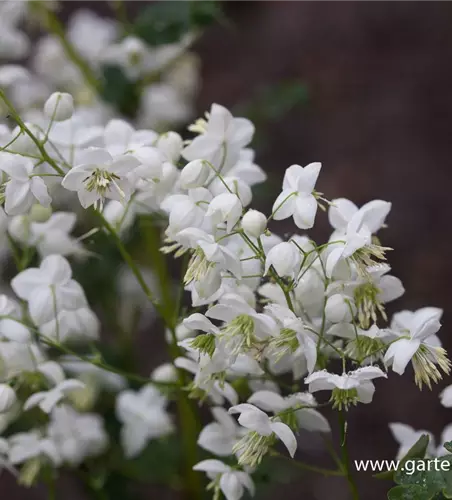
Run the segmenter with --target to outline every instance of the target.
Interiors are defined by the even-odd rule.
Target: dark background
[[[210,27],[194,47],[202,62],[202,85],[197,106],[200,114],[214,101],[230,108],[253,98],[262,86],[290,80],[303,82],[308,89],[308,100],[280,119],[265,125],[256,161],[269,173],[271,193],[258,198],[256,208],[269,210],[282,182],[285,168],[294,163],[323,162],[323,168],[317,187],[329,199],[346,196],[359,205],[376,198],[394,202],[387,228],[382,234],[383,243],[396,249],[388,255],[395,275],[401,278],[407,291],[392,310],[409,309],[430,305],[444,308],[443,327],[439,334],[445,347],[452,352],[452,309],[449,288],[452,276],[451,241],[451,205],[452,33],[452,3],[441,2],[229,2],[224,5],[230,23]],[[419,393],[414,384],[412,371],[402,377],[392,373],[387,381],[379,381],[373,404],[360,406],[349,414],[349,446],[352,459],[392,459],[398,449],[388,430],[388,423],[399,421],[432,431],[438,440],[443,427],[452,421],[452,411],[441,407],[438,397],[441,388],[452,382],[447,380],[439,387]],[[282,497],[307,500],[344,500],[349,498],[345,480],[300,474],[300,479],[268,491],[266,498]],[[383,500],[391,484],[371,479],[371,473],[355,473],[361,499]],[[40,491],[10,489],[11,480],[6,473],[0,480],[0,493],[7,491],[6,498],[41,499]],[[314,438],[302,436],[300,444],[311,449],[300,453],[301,458],[328,465],[328,458],[316,455]],[[321,239],[327,237],[326,217],[320,214],[312,237]],[[62,498],[77,500],[83,498],[73,484],[60,491]],[[82,5],[102,11],[101,2],[71,2],[64,7],[71,10]],[[161,490],[146,493],[142,498],[175,498]],[[279,231],[292,231],[291,222],[278,223]],[[160,355],[142,352],[143,363],[149,364],[149,358]]]

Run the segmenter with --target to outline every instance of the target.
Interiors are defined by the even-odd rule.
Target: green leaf
[[[450,441],[443,444],[443,445],[446,450],[452,453],[452,441]]]
[[[423,434],[416,443],[412,446],[404,457],[400,460],[399,468],[403,467],[407,460],[417,459],[425,457],[426,452],[429,442],[429,435]],[[373,475],[373,477],[380,479],[385,479],[394,480],[395,473],[396,471],[392,470],[379,473]]]
[[[111,65],[107,65],[102,68],[103,78],[103,84],[101,92],[102,98],[107,102],[113,105],[123,114],[128,117],[134,117],[139,105],[140,94],[137,86],[131,81],[127,77],[123,71],[119,66]]]
[[[162,1],[145,7],[139,14],[134,23],[134,33],[150,45],[155,46],[163,44],[168,44],[177,42],[187,33],[204,27],[220,16],[221,12],[218,2],[213,1]]]
[[[411,485],[409,486],[397,486],[391,489],[388,493],[388,500],[429,500],[433,497],[424,491],[422,487],[415,485]]]

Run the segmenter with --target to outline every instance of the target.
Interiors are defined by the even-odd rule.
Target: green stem
[[[43,4],[37,2],[35,5],[39,10],[43,17],[43,21],[49,31],[58,38],[68,58],[78,67],[86,82],[94,91],[99,92],[101,88],[100,82],[87,62],[83,59],[75,48],[67,39],[64,27],[54,13]]]
[[[342,462],[344,475],[347,477],[349,487],[353,500],[359,500],[359,494],[353,477],[351,473],[349,457],[347,445],[347,424],[345,414],[343,411],[339,411],[338,414],[340,429],[341,446],[342,454]]]
[[[42,156],[43,161],[44,160],[52,166],[52,168],[61,175],[65,175],[65,173],[48,154],[43,145],[37,138],[30,130],[23,121],[19,115],[15,108],[11,102],[7,97],[4,91],[0,87],[0,97],[3,101],[7,107],[11,116],[23,132],[28,135],[37,147]]]
[[[271,455],[288,461],[294,466],[307,471],[313,472],[327,476],[344,476],[344,471],[339,469],[338,470],[328,469],[323,468],[304,463],[304,462],[297,461],[275,451],[271,451]]]
[[[169,353],[174,365],[175,359],[181,355],[176,334],[176,327],[178,322],[184,289],[184,284],[182,279],[175,301],[170,286],[171,280],[167,268],[166,262],[159,248],[159,243],[161,239],[159,232],[151,220],[151,224],[143,224],[143,233],[147,244],[146,249],[152,261],[153,267],[158,277],[162,301],[162,310],[167,318],[166,322],[171,334],[171,341],[169,345]],[[202,486],[199,474],[192,468],[198,461],[198,451],[197,440],[200,430],[196,408],[193,401],[189,399],[187,391],[182,390],[178,392],[177,406],[181,436],[184,453],[183,473],[185,484],[185,494],[187,500],[199,500],[202,496]],[[189,384],[190,378],[184,370],[177,369],[179,386],[183,388]],[[185,266],[189,263],[184,258],[181,274],[185,274]]]

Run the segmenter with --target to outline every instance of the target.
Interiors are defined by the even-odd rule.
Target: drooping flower
[[[272,213],[274,220],[281,220],[293,216],[295,224],[301,229],[308,229],[313,227],[317,208],[317,201],[313,193],[315,186],[321,167],[321,163],[312,163],[304,167],[297,165],[293,165],[286,170],[283,182],[283,189],[281,193],[277,198],[273,205]]]

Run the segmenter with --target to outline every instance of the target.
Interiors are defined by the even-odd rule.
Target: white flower
[[[34,165],[30,159],[17,155],[2,152],[0,155],[0,170],[8,174],[10,178],[6,183],[5,194],[5,210],[8,215],[14,215],[27,212],[36,201],[45,206],[49,206],[51,202],[47,187],[42,178],[36,176],[32,176]]]
[[[274,246],[267,254],[265,262],[265,274],[268,273],[270,266],[273,266],[277,274],[282,277],[286,276],[288,277],[295,278],[298,274],[301,261],[300,251],[297,249],[296,245],[290,242],[283,242]]]
[[[414,444],[419,440],[421,436],[425,434],[429,437],[429,442],[427,450],[427,456],[435,456],[435,447],[433,435],[428,431],[422,430],[416,431],[408,425],[401,423],[390,423],[389,426],[391,433],[400,446],[395,459],[399,460],[403,458]]]
[[[271,411],[276,414],[291,409],[296,417],[299,427],[309,431],[330,432],[330,427],[326,418],[315,409],[317,403],[314,397],[308,393],[296,393],[287,397],[283,397],[273,391],[265,390],[261,390],[256,392],[248,399],[248,403],[252,404],[267,412]]]
[[[264,412],[252,404],[245,403],[230,407],[229,412],[234,414],[239,413],[238,423],[253,433],[247,434],[235,447],[235,451],[239,452],[239,463],[252,465],[259,462],[263,455],[267,451],[269,444],[267,440],[260,440],[255,438],[254,434],[268,438],[275,435],[283,442],[292,458],[295,454],[297,447],[297,441],[295,435],[288,425],[276,420],[272,419]],[[257,453],[261,457],[259,458],[252,456]],[[257,442],[255,447],[252,446],[252,441]],[[257,444],[260,441],[262,449]]]
[[[132,458],[140,454],[150,440],[169,434],[173,429],[172,421],[165,408],[167,403],[166,399],[152,384],[144,387],[138,392],[127,390],[120,393],[116,402],[116,414],[118,418],[123,424],[121,431],[121,443],[124,449],[125,454],[128,458]]]
[[[73,14],[70,19],[68,25],[67,36],[70,42],[77,50],[82,58],[92,63],[99,63],[107,47],[111,46],[118,34],[118,27],[116,23],[110,19],[104,18],[99,16],[92,11],[87,9],[80,9]]]
[[[69,119],[72,115],[74,111],[74,104],[72,95],[62,92],[55,92],[47,100],[44,105],[44,114],[50,119],[54,121],[63,121]]]
[[[314,189],[321,167],[321,163],[312,163],[303,168],[299,165],[293,165],[286,170],[283,182],[283,190],[274,203],[272,212],[274,220],[281,220],[293,216],[295,224],[301,229],[308,229],[313,227],[315,217],[317,210],[317,201],[313,193]]]
[[[436,383],[443,377],[436,366],[437,364],[446,374],[450,373],[451,364],[436,334],[441,326],[439,321],[443,310],[432,307],[425,307],[414,312],[404,311],[395,314],[391,323],[391,332],[400,338],[389,346],[384,358],[385,365],[392,365],[392,369],[399,374],[403,374],[409,361],[412,360],[416,383],[420,388],[424,382],[430,388],[432,381]]]
[[[354,203],[347,199],[343,198],[332,200],[328,213],[329,221],[332,227],[338,230],[346,230],[348,224],[356,214],[358,211],[363,214],[365,214],[366,224],[372,234],[377,232],[384,224],[386,218],[391,208],[391,203],[380,200],[374,200],[365,204],[359,209]]]
[[[57,255],[50,255],[43,260],[39,268],[28,268],[17,275],[11,282],[11,286],[16,294],[22,299],[28,301],[29,311],[34,322],[39,326],[52,320],[63,310],[72,310],[87,306],[83,290],[78,283],[71,279],[72,272],[69,264],[64,257]]]
[[[83,208],[87,208],[92,205],[102,207],[105,198],[112,199],[123,202],[127,202],[130,196],[131,187],[127,177],[137,165],[137,161],[133,156],[129,155],[118,156],[114,158],[105,150],[97,148],[93,148],[83,152],[78,159],[78,164],[67,173],[62,182],[62,186],[71,191],[77,191],[80,202]]]
[[[440,394],[440,397],[441,403],[444,407],[448,408],[452,408],[452,385],[448,385]]]
[[[37,431],[31,431],[29,432],[19,433],[14,435],[9,438],[9,459],[12,464],[18,464],[23,463],[33,458],[46,458],[53,465],[58,467],[61,463],[61,459],[53,441],[43,436]]]
[[[200,133],[182,152],[183,157],[189,161],[199,159],[203,159],[208,161],[217,169],[224,173],[236,163],[239,158],[241,149],[249,144],[254,133],[254,126],[250,121],[244,118],[234,118],[226,108],[217,104],[213,104],[210,111],[207,122],[201,119],[195,125],[191,127],[192,131]]]
[[[61,310],[57,315],[49,321],[40,325],[39,330],[41,335],[58,343],[64,343],[70,341],[93,341],[97,340],[99,336],[100,324],[96,315],[87,307],[81,307],[74,310]]]
[[[216,486],[216,488],[219,488],[227,500],[240,500],[246,489],[252,497],[254,495],[255,489],[254,484],[250,476],[245,472],[233,469],[219,460],[209,459],[200,462],[193,467],[194,470],[199,471],[204,471]]]
[[[3,59],[19,59],[27,55],[30,47],[30,43],[28,38],[23,30],[18,29],[18,25],[21,21],[25,12],[26,4],[5,1],[0,4],[0,31],[1,35],[0,42],[0,57]]]
[[[106,150],[114,157],[129,153],[133,154],[142,153],[143,157],[154,152],[156,148],[148,147],[153,145],[159,136],[153,130],[135,130],[130,124],[123,120],[117,119],[112,119],[106,124],[103,136]],[[162,162],[162,156],[158,155],[160,159],[160,166]]]
[[[197,159],[190,162],[182,169],[180,179],[181,187],[185,189],[191,189],[204,186],[211,172],[211,170],[206,162],[206,161]]]
[[[214,197],[210,203],[206,213],[206,216],[211,218],[213,224],[216,225],[226,221],[226,232],[231,232],[235,225],[241,217],[243,208],[239,198],[236,194],[230,193],[223,193]]]
[[[21,323],[20,307],[18,303],[5,295],[0,295],[0,337],[6,339],[17,342],[29,342],[31,339],[31,335],[29,329]]]
[[[199,435],[198,440],[198,445],[202,448],[218,456],[228,456],[232,454],[234,446],[243,435],[243,429],[237,425],[236,421],[223,407],[213,407],[211,411],[215,421],[205,426]]]
[[[9,411],[17,401],[17,397],[15,392],[9,385],[5,384],[0,384],[0,414],[2,414]]]
[[[332,395],[333,407],[341,409],[343,408],[347,409],[351,405],[355,405],[359,402],[366,403],[371,403],[376,386],[370,380],[381,377],[387,378],[387,376],[378,366],[368,366],[340,375],[330,373],[325,370],[314,372],[305,379],[305,383],[309,385],[309,392],[316,392],[322,390],[332,390]]]
[[[325,315],[327,320],[333,323],[347,322],[347,323],[352,321],[352,319],[356,312],[356,308],[354,304],[352,299],[341,294],[337,293],[329,297],[326,303],[325,308]]]
[[[24,410],[26,411],[36,406],[38,406],[44,413],[50,413],[55,406],[69,393],[85,388],[85,384],[77,379],[66,379],[53,388],[47,391],[38,392],[30,396],[24,404]]]
[[[40,222],[31,221],[29,227],[29,244],[36,246],[41,257],[45,257],[54,254],[65,256],[70,255],[87,253],[84,249],[82,244],[76,239],[70,236],[76,224],[76,214],[69,212],[54,212],[46,221]]]
[[[64,404],[57,407],[52,411],[47,431],[49,437],[54,444],[59,455],[62,461],[73,466],[78,466],[87,458],[98,456],[105,450],[108,444],[108,436],[105,432],[102,419],[99,415],[91,414],[80,414],[69,405]]]
[[[267,218],[263,213],[256,210],[250,209],[245,214],[242,219],[242,227],[246,233],[256,238],[260,236],[264,233],[267,226]]]
[[[0,378],[3,380],[8,380],[19,375],[23,372],[35,372],[37,369],[40,363],[44,362],[44,358],[43,354],[36,345],[32,344],[7,341],[5,342],[0,342]]]

